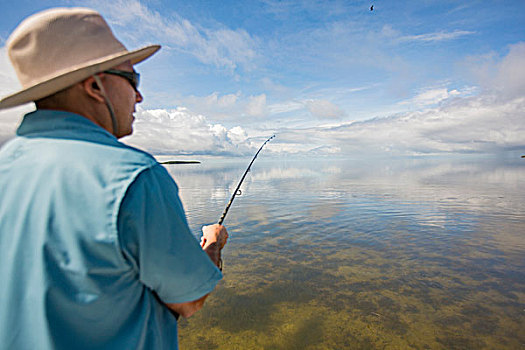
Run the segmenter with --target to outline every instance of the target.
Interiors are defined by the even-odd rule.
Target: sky
[[[372,155],[403,156],[469,154],[525,154],[525,0],[487,0],[455,1],[446,0],[394,1],[389,0],[303,1],[281,0],[240,1],[220,0],[127,0],[101,1],[0,0],[0,97],[15,92],[20,88],[4,47],[10,34],[22,19],[40,10],[61,6],[81,6],[96,9],[105,17],[116,35],[129,50],[152,44],[162,44],[161,52],[135,67],[141,74],[141,91],[145,99],[137,108],[134,134],[122,141],[157,155],[244,156],[251,154],[272,134],[278,135],[266,148],[268,153],[280,156],[339,156]],[[0,112],[0,145],[12,137],[23,114],[35,108],[31,104]]]

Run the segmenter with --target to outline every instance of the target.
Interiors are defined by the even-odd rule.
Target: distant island
[[[191,161],[173,160],[169,160],[171,161],[158,162],[161,164],[199,164],[202,162],[198,161],[190,160]]]

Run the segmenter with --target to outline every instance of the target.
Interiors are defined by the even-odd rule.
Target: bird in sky
[[[370,11],[373,11],[374,5],[373,4],[370,8]]]

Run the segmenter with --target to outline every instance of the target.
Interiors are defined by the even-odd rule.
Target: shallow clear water
[[[525,159],[450,158],[350,160],[312,159],[308,160],[268,159],[261,155],[255,163],[225,221],[230,233],[230,241],[223,254],[225,277],[199,314],[180,322],[180,346],[184,349],[524,349],[525,342]],[[202,224],[216,222],[250,159],[211,159],[197,165],[167,165],[178,184],[191,227],[197,232]]]

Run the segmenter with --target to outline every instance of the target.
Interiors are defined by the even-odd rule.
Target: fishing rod
[[[222,224],[228,212],[231,205],[237,194],[241,195],[240,187],[244,180],[247,174],[250,170],[253,163],[262,149],[271,139],[275,138],[275,135],[273,135],[264,142],[255,155],[251,161],[249,165],[238,184],[225,209],[221,217],[218,222],[219,225],[223,225]]]

